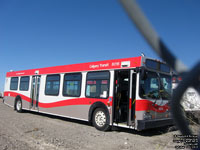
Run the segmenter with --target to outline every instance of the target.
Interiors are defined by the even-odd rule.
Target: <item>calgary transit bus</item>
[[[91,122],[96,129],[103,131],[110,129],[113,126],[123,127],[141,130],[174,124],[170,114],[170,109],[169,104],[171,97],[172,87],[172,83],[171,79],[172,73],[169,67],[164,63],[157,60],[151,59],[144,56],[138,56],[140,57],[127,58],[77,64],[50,67],[18,71],[7,72],[5,82],[4,103],[14,108],[17,112],[21,112],[23,109],[33,111],[76,119],[87,121]]]

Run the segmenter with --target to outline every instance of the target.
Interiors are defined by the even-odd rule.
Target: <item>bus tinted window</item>
[[[160,67],[160,71],[166,72],[169,73],[170,71],[170,67],[165,64],[162,64],[161,62]]]
[[[66,74],[64,77],[64,81],[63,92],[63,96],[72,96],[79,97],[81,92],[81,80],[82,76],[81,73],[76,73],[72,74]]]
[[[23,91],[28,91],[29,87],[29,77],[21,77],[20,82],[20,90]]]
[[[158,62],[157,62],[153,60],[147,59],[146,62],[146,67],[152,69],[157,70],[158,68]]]
[[[10,90],[17,90],[18,88],[18,77],[12,77],[11,79]]]
[[[147,59],[146,62],[146,67],[150,69],[156,70],[168,73],[170,72],[170,67],[166,64],[159,62],[158,62],[154,60]]]
[[[86,97],[97,98],[108,98],[109,94],[109,72],[107,71],[105,72],[90,72],[87,74],[86,87]]]
[[[107,71],[105,72],[89,72],[87,75],[87,79],[109,79],[109,72]]]
[[[46,80],[45,95],[59,95],[60,80],[60,75],[47,75]]]

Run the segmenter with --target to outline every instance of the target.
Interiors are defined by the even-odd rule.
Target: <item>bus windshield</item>
[[[172,86],[171,81],[171,76],[166,75],[159,73],[154,72],[146,71],[145,76],[141,77],[140,82],[140,90],[139,94],[141,98],[159,99],[170,100],[171,98],[171,90]]]
[[[170,100],[171,99],[172,91],[172,80],[171,76],[162,74],[160,74],[160,78],[161,86],[160,94],[163,100],[164,99]]]

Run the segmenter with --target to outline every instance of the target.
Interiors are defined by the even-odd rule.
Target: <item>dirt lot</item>
[[[62,149],[73,150],[85,150],[83,149],[92,150],[106,150],[118,150],[129,149],[140,150],[138,149],[159,150],[163,149],[167,150],[170,149],[174,149],[175,143],[173,143],[173,135],[180,133],[177,131],[166,132],[168,128],[162,128],[150,130],[139,132],[133,130],[125,129],[120,128],[113,131],[107,132],[102,132],[97,130],[86,122],[78,121],[73,120],[60,117],[57,117],[26,111],[22,113],[18,113],[11,108],[4,104],[0,98],[0,150],[42,150],[46,149],[51,150],[57,149],[62,150]]]

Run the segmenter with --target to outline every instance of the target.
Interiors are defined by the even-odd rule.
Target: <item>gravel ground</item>
[[[117,128],[112,131],[106,132],[102,132],[97,130],[86,122],[78,121],[73,120],[44,114],[26,111],[22,113],[18,113],[11,108],[4,104],[0,98],[0,150],[46,150],[44,149],[53,150],[87,150],[102,150],[124,150],[122,149],[130,150],[134,149],[135,150],[143,149],[154,150],[163,150],[174,149],[175,143],[173,143],[173,134],[179,134],[179,131],[172,131],[168,132],[168,128],[161,128],[149,130],[138,132],[133,130],[127,129]]]

